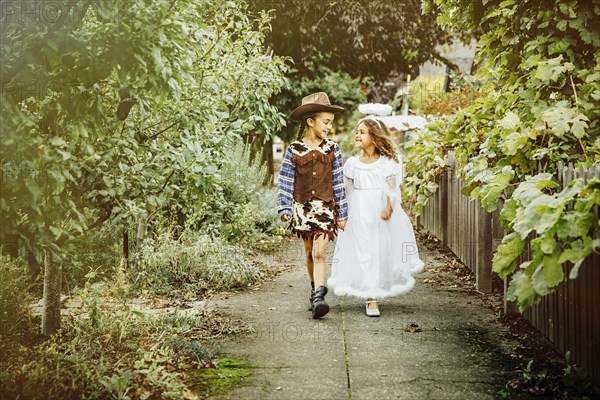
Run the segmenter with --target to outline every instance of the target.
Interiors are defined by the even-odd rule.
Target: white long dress
[[[370,164],[363,163],[356,157],[349,158],[343,167],[349,204],[349,217],[344,231],[340,231],[333,256],[331,275],[327,284],[337,296],[347,295],[362,298],[383,298],[399,295],[409,291],[414,287],[415,281],[412,274],[422,271],[424,265],[420,258],[412,225],[408,216],[401,207],[401,197],[399,187],[403,178],[402,162],[399,154],[400,164],[385,156]],[[393,213],[388,222],[382,219],[381,214],[386,204],[388,195],[392,203]]]

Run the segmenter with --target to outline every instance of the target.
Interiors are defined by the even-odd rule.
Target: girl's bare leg
[[[312,298],[312,315],[314,319],[320,318],[327,314],[330,308],[325,299],[325,295],[327,294],[326,279],[326,266],[325,262],[328,239],[325,235],[319,235],[314,237],[312,253],[314,266],[315,292]]]
[[[314,282],[314,272],[313,249],[313,240],[311,239],[306,239],[303,241],[304,243],[305,254],[307,270],[309,276],[310,282]]]
[[[312,248],[312,256],[314,267],[314,277],[315,287],[317,288],[320,286],[326,286],[326,251],[328,243],[328,238],[324,235],[315,236],[314,241]]]

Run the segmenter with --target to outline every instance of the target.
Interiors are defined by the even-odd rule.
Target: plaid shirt
[[[294,188],[295,170],[295,165],[292,160],[293,154],[291,146],[288,146],[281,167],[278,178],[278,212],[280,217],[285,214],[292,216],[292,209]],[[343,177],[343,161],[341,152],[337,143],[334,145],[335,151],[332,171],[333,173],[333,185],[334,199],[339,208],[338,220],[344,220],[348,218],[348,206],[345,191]]]

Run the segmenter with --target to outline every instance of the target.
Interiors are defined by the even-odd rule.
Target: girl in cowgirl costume
[[[326,137],[332,127],[335,113],[342,111],[342,107],[331,104],[326,93],[320,92],[304,97],[301,105],[292,112],[291,119],[301,123],[296,141],[292,142],[286,151],[278,178],[278,211],[282,221],[290,223],[290,230],[303,239],[308,273],[311,283],[310,308],[313,318],[320,318],[329,312],[329,306],[324,298],[327,293],[325,260],[328,241],[335,240],[338,229],[344,229],[347,217],[347,205],[344,186],[342,156],[338,145]]]
[[[328,282],[336,295],[348,295],[367,299],[366,315],[379,318],[378,299],[398,295],[409,291],[413,288],[415,281],[411,274],[422,271],[423,263],[420,259],[411,222],[401,207],[401,198],[399,186],[403,178],[402,163],[384,123],[372,117],[368,117],[359,121],[355,136],[355,147],[360,150],[360,155],[349,158],[344,166],[344,175],[349,201],[349,217],[347,226],[338,239],[336,257],[339,261],[333,265],[331,276]]]

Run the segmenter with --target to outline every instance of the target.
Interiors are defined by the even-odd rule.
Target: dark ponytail
[[[317,113],[309,113],[302,116],[300,126],[297,133],[297,137],[296,139],[297,141],[301,141],[306,129],[308,125],[306,120],[310,118],[314,119],[315,118]]]
[[[297,141],[301,141],[302,138],[307,125],[306,124],[306,120],[304,119],[302,119],[297,133],[297,137],[296,139]]]

